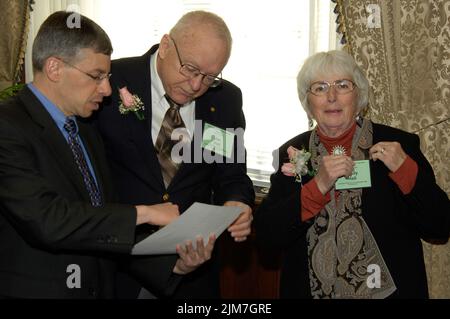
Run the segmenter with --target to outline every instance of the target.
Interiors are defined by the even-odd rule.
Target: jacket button
[[[95,288],[91,287],[88,289],[89,296],[90,295],[92,297],[96,298],[97,296],[97,292]]]
[[[168,193],[165,193],[162,197],[163,201],[166,202],[168,201],[170,197]]]

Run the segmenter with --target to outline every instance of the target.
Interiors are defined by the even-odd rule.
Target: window
[[[142,55],[154,44],[159,42],[163,34],[167,33],[182,14],[189,11],[201,9],[219,14],[225,21],[229,27],[233,37],[233,48],[231,57],[223,72],[223,77],[239,86],[242,90],[247,127],[245,135],[245,143],[248,153],[248,173],[256,185],[263,186],[267,185],[272,168],[272,151],[280,146],[283,142],[308,129],[308,120],[298,99],[296,87],[296,76],[303,62],[310,54],[336,48],[335,27],[331,1],[317,0],[302,1],[282,0],[273,1],[265,0],[202,0],[153,0],[149,1],[139,0],[116,1],[104,0],[92,0],[87,5],[85,1],[67,1],[73,4],[78,4],[81,12],[93,19],[103,27],[110,36],[114,47],[113,58]],[[41,1],[37,1],[34,6],[38,7]],[[56,7],[53,11],[60,9]]]

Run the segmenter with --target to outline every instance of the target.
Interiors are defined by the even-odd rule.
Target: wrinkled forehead
[[[203,28],[197,27],[199,28],[193,28],[188,31],[179,34],[175,34],[177,42],[181,45],[186,48],[195,48],[199,46],[206,46],[225,49],[229,46],[228,45],[227,40],[222,37],[216,31],[202,27]]]
[[[185,63],[190,63],[206,72],[213,74],[215,73],[219,73],[228,61],[229,53],[226,42],[219,38],[205,34],[197,34],[181,39],[180,44],[177,43]]]

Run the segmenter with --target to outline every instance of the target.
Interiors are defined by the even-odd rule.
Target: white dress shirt
[[[152,104],[152,139],[154,144],[155,144],[160,130],[165,113],[169,109],[169,105],[167,101],[164,97],[165,91],[159,75],[157,71],[157,57],[159,50],[157,50],[151,57],[150,63]],[[185,124],[191,140],[193,137],[195,125],[195,100],[189,103],[184,105],[180,108],[180,114]]]

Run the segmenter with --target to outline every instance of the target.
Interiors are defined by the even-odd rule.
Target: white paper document
[[[176,254],[176,244],[184,244],[186,240],[191,240],[195,248],[196,245],[196,236],[202,236],[206,246],[209,238],[209,234],[214,233],[217,237],[230,225],[234,222],[241,212],[243,208],[235,207],[216,206],[196,202],[189,207],[179,218],[159,230],[135,245],[132,250],[132,255]]]

